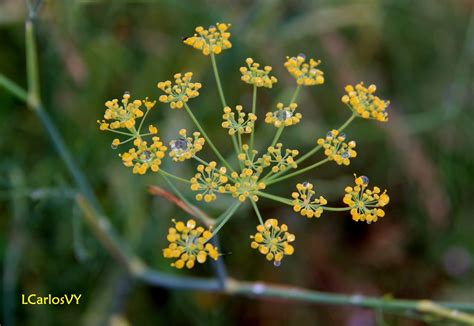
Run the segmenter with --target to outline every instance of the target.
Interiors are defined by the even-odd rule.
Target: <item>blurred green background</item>
[[[221,110],[209,59],[181,42],[197,26],[230,21],[233,47],[217,58],[228,103],[251,107],[251,88],[240,81],[239,67],[249,55],[259,62],[273,66],[279,82],[272,90],[259,90],[258,111],[260,118],[278,99],[287,99],[295,84],[282,65],[286,56],[301,53],[321,59],[326,81],[322,86],[304,88],[298,105],[304,117],[299,127],[286,129],[282,141],[289,147],[307,151],[319,136],[340,125],[351,114],[339,101],[346,83],[376,83],[380,97],[391,100],[388,124],[357,119],[346,132],[358,145],[358,156],[348,168],[328,163],[317,170],[271,188],[273,193],[288,197],[295,182],[314,181],[318,191],[338,206],[345,185],[352,182],[352,173],[369,175],[372,184],[388,189],[391,199],[384,218],[372,225],[353,222],[348,214],[326,212],[320,220],[309,220],[293,213],[290,209],[262,199],[259,203],[266,217],[277,216],[297,235],[296,252],[277,269],[249,246],[249,237],[258,221],[247,205],[221,230],[221,249],[230,274],[239,279],[284,283],[323,291],[407,298],[424,298],[473,302],[474,207],[473,110],[474,4],[470,1],[398,0],[368,1],[316,1],[276,0],[254,1],[47,1],[40,10],[37,27],[42,94],[45,106],[95,190],[114,226],[142,258],[154,268],[180,274],[211,275],[210,267],[200,266],[190,272],[173,270],[161,254],[170,218],[184,219],[187,215],[161,198],[152,198],[146,191],[147,185],[163,183],[156,175],[136,176],[123,166],[110,144],[114,135],[101,133],[95,121],[103,116],[104,102],[130,91],[133,97],[159,97],[155,84],[180,71],[192,71],[205,87],[191,105],[219,148],[231,155],[231,142],[220,127]],[[427,322],[360,309],[286,302],[281,300],[260,301],[209,294],[153,288],[128,279],[82,223],[80,213],[73,200],[74,186],[35,115],[1,88],[0,93],[0,255],[3,267],[1,323],[12,316],[18,325],[104,324],[117,314],[132,325],[419,325]],[[26,85],[24,30],[26,11],[24,1],[4,0],[0,2],[0,71],[22,85]],[[184,112],[158,105],[148,120],[158,125],[162,139],[174,139],[180,128],[194,129]],[[20,293],[82,294],[80,306],[20,306]],[[194,163],[174,164],[166,159],[165,168],[183,176],[192,176]],[[257,142],[263,147],[271,141],[274,129],[259,124]],[[218,215],[230,202],[223,199],[205,207],[208,214]],[[206,150],[203,156],[210,159],[213,153]]]

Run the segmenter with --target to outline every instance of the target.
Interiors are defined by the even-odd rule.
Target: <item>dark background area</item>
[[[36,23],[43,102],[94,188],[111,221],[130,246],[152,267],[179,274],[210,275],[209,266],[198,266],[189,272],[173,270],[162,254],[170,218],[186,219],[186,214],[164,200],[149,196],[146,185],[163,183],[156,175],[137,176],[124,166],[109,145],[114,135],[101,133],[95,121],[103,116],[104,102],[129,90],[134,98],[157,98],[161,94],[155,85],[179,71],[192,71],[204,86],[200,96],[190,102],[196,115],[221,150],[231,155],[232,143],[220,126],[221,109],[209,59],[181,42],[181,37],[191,35],[195,26],[230,22],[233,47],[217,57],[228,103],[251,106],[251,88],[240,81],[239,68],[247,57],[272,66],[279,81],[272,90],[259,90],[258,111],[260,119],[278,100],[289,98],[295,83],[283,67],[284,57],[302,53],[321,60],[326,82],[321,86],[304,88],[298,103],[304,118],[297,128],[288,128],[281,139],[287,147],[309,150],[320,136],[343,123],[350,113],[340,102],[344,86],[362,81],[378,85],[378,95],[391,101],[388,124],[358,119],[347,129],[348,137],[357,141],[358,156],[347,168],[328,163],[315,171],[274,186],[269,192],[289,197],[295,183],[307,180],[315,183],[317,191],[339,206],[345,185],[352,183],[352,173],[369,175],[372,184],[387,188],[391,199],[384,218],[372,225],[352,222],[349,214],[326,211],[320,219],[305,219],[288,208],[263,199],[259,203],[266,217],[276,216],[296,234],[295,253],[277,269],[248,245],[257,221],[248,204],[221,230],[221,250],[230,273],[234,278],[290,284],[323,291],[403,298],[425,298],[453,301],[473,301],[474,206],[472,198],[474,180],[473,103],[474,18],[472,1],[393,0],[373,1],[45,1]],[[96,324],[115,316],[115,326],[127,320],[134,325],[238,325],[418,325],[424,322],[368,310],[297,303],[276,300],[258,301],[203,293],[168,291],[128,280],[83,224],[73,198],[74,186],[35,115],[6,91],[0,89],[0,258],[3,264],[2,302],[15,305],[15,319],[19,325],[62,325],[70,323]],[[26,86],[24,31],[25,4],[21,1],[0,1],[0,71],[18,83]],[[194,129],[184,112],[158,104],[148,119],[157,125],[164,140],[173,139],[180,128]],[[56,294],[69,293],[83,294],[80,306],[20,306],[20,293]],[[168,159],[162,166],[180,176],[191,176],[196,165],[191,162],[177,164]],[[272,140],[274,129],[259,123],[256,143],[263,146]],[[224,198],[204,207],[210,215],[217,216],[230,202]],[[17,277],[13,293],[4,290],[10,275]],[[202,157],[212,159],[212,152],[206,148]]]

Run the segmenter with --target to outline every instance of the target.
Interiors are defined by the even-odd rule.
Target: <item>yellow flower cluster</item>
[[[237,180],[233,185],[229,184],[226,185],[226,189],[232,196],[242,202],[246,200],[249,196],[254,201],[258,201],[258,197],[256,194],[259,190],[263,190],[266,186],[265,183],[259,181],[260,174],[249,168],[244,168],[240,174],[234,172],[230,175]]]
[[[369,224],[377,221],[379,217],[383,217],[385,213],[381,207],[383,207],[389,203],[389,197],[386,193],[386,189],[382,194],[380,188],[374,187],[371,191],[367,187],[370,180],[365,176],[361,176],[359,177],[355,176],[355,186],[345,188],[346,193],[342,201],[347,205],[352,208],[350,212],[354,221],[364,221]]]
[[[353,149],[356,147],[356,142],[354,141],[345,142],[346,138],[346,133],[340,133],[336,130],[332,130],[327,134],[325,138],[318,139],[317,144],[323,147],[325,155],[327,156],[329,160],[333,160],[339,165],[343,164],[348,166],[350,163],[350,158],[354,158],[357,156],[357,152]]]
[[[311,58],[307,64],[305,54],[299,54],[295,57],[287,57],[287,60],[284,64],[289,73],[295,78],[298,85],[308,86],[319,85],[324,83],[324,75],[322,71],[316,68],[321,62],[320,60],[317,61]]]
[[[388,114],[386,110],[390,102],[389,101],[385,101],[374,95],[376,90],[376,86],[372,84],[367,89],[362,82],[354,86],[348,84],[344,89],[348,93],[341,98],[342,102],[348,105],[354,113],[363,118],[368,119],[374,119],[383,122],[388,121]]]
[[[189,99],[197,97],[199,94],[198,90],[202,87],[201,83],[195,82],[191,82],[193,74],[192,72],[187,72],[183,74],[177,72],[174,76],[175,81],[174,84],[169,80],[163,82],[159,82],[156,87],[163,91],[167,95],[162,95],[159,97],[159,101],[165,103],[169,103],[172,109],[181,109],[184,105]]]
[[[251,247],[258,250],[261,254],[265,255],[268,261],[274,261],[274,266],[280,266],[281,262],[285,255],[292,255],[294,252],[294,248],[290,243],[295,240],[295,235],[288,232],[288,228],[286,224],[277,225],[279,224],[277,219],[267,219],[263,225],[259,225],[256,227],[257,233],[249,238],[252,238]]]
[[[258,151],[254,149],[250,150],[249,146],[247,144],[243,144],[242,147],[242,151],[238,156],[238,160],[243,163],[244,166],[255,171],[257,174],[261,174],[263,171],[262,161],[261,158],[256,159],[256,157],[258,153]]]
[[[293,203],[292,201],[294,211],[300,213],[300,215],[305,216],[309,218],[315,217],[319,218],[323,212],[323,206],[327,204],[327,200],[321,196],[318,198],[314,198],[315,192],[313,189],[313,184],[307,182],[299,183],[296,185],[297,191],[292,193]]]
[[[119,155],[121,158],[124,165],[128,167],[133,167],[133,173],[142,175],[146,173],[149,168],[154,172],[158,172],[160,166],[162,162],[161,160],[165,155],[167,148],[161,141],[160,138],[155,136],[152,139],[151,145],[148,145],[148,143],[140,138],[135,139],[134,142],[135,147],[131,148],[126,152]]]
[[[198,201],[204,200],[206,202],[210,202],[216,200],[217,197],[216,194],[225,192],[225,184],[228,180],[225,167],[217,168],[217,163],[214,161],[210,161],[207,166],[202,165],[198,165],[197,169],[198,173],[190,180],[191,184],[191,190],[198,192],[195,197]]]
[[[228,49],[232,47],[232,45],[229,39],[231,35],[228,31],[230,24],[218,23],[216,25],[212,25],[207,29],[205,29],[201,26],[196,27],[194,35],[183,40],[184,44],[191,46],[196,49],[201,51],[206,56],[212,53],[218,55],[224,50]]]
[[[287,107],[282,103],[277,103],[276,107],[277,109],[276,111],[267,113],[265,119],[265,123],[272,124],[278,128],[293,125],[299,123],[302,117],[301,113],[294,113],[297,107],[297,103],[292,103]]]
[[[196,227],[196,223],[193,219],[189,219],[186,223],[173,221],[175,227],[169,228],[167,238],[170,244],[167,248],[163,249],[163,256],[166,258],[176,259],[171,265],[171,266],[181,270],[185,265],[189,270],[195,266],[196,261],[201,264],[207,261],[207,257],[217,260],[219,255],[218,249],[208,242],[212,236],[211,230],[207,230],[200,226]]]
[[[242,75],[240,79],[246,83],[255,85],[257,87],[263,87],[272,88],[273,84],[277,83],[277,78],[269,75],[272,69],[272,66],[266,66],[262,69],[259,69],[261,64],[254,62],[253,58],[247,58],[246,63],[248,67],[241,67],[240,71]]]
[[[297,164],[294,158],[300,153],[296,150],[286,149],[284,154],[282,154],[282,144],[278,142],[275,146],[271,146],[267,148],[267,153],[261,156],[262,157],[256,161],[265,167],[272,166],[271,171],[275,173],[286,170],[288,168],[297,168]]]
[[[192,137],[188,137],[186,129],[181,129],[179,132],[180,138],[169,142],[170,148],[169,156],[176,162],[181,162],[191,158],[198,152],[202,149],[205,142],[205,140],[199,132],[194,132]]]
[[[121,128],[132,129],[135,125],[137,119],[143,117],[144,113],[141,109],[141,105],[145,105],[146,110],[152,109],[156,103],[156,101],[150,102],[147,97],[144,101],[138,100],[130,101],[130,93],[126,92],[123,96],[122,103],[120,106],[118,99],[109,100],[105,103],[106,109],[104,116],[104,120],[98,121],[100,130],[104,131],[107,130],[113,130]]]
[[[254,124],[258,117],[252,113],[245,114],[241,105],[236,105],[236,111],[238,112],[233,112],[231,108],[227,106],[223,109],[224,113],[222,117],[224,121],[222,123],[222,127],[228,130],[229,135],[240,134],[249,134],[253,132]]]

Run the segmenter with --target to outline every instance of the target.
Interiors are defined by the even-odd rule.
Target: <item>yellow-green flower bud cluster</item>
[[[165,103],[169,103],[172,109],[181,109],[184,105],[189,99],[197,97],[199,94],[198,90],[202,87],[201,83],[196,82],[192,82],[193,72],[187,72],[183,74],[177,72],[174,76],[174,84],[169,80],[163,82],[159,82],[156,87],[163,91],[167,95],[162,95],[159,97],[159,101]]]
[[[339,165],[344,164],[342,165],[350,165],[350,159],[356,157],[357,153],[354,149],[356,146],[356,142],[354,141],[345,142],[346,138],[346,133],[340,133],[336,130],[331,130],[333,131],[328,132],[325,138],[318,139],[317,144],[323,147],[325,155],[327,156],[329,160],[334,161]]]
[[[240,134],[248,134],[253,133],[254,123],[257,119],[256,115],[252,113],[247,114],[243,111],[243,107],[237,104],[235,113],[230,107],[226,106],[223,111],[224,111],[223,117],[222,127],[228,130],[229,135]]]
[[[260,69],[260,64],[255,62],[252,58],[247,58],[246,61],[247,67],[241,67],[240,71],[242,75],[240,79],[246,83],[254,85],[257,87],[261,87],[272,88],[273,84],[277,83],[277,78],[269,75],[272,70],[272,66],[264,66],[263,69]]]

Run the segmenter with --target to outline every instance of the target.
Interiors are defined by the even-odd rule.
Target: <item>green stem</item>
[[[346,120],[346,121],[338,130],[338,132],[342,132],[357,116],[354,112],[348,120]]]
[[[296,101],[297,98],[300,92],[302,86],[300,85],[299,84],[296,88],[290,101],[290,104]]]
[[[146,111],[140,122],[137,133],[139,134],[141,131],[141,129],[146,118],[148,114],[151,109],[146,109]]]
[[[28,93],[29,102],[31,105],[32,109],[37,109],[41,104],[41,100],[39,84],[39,76],[38,67],[37,52],[36,43],[35,41],[33,24],[31,20],[27,20],[25,26],[26,57],[27,71]]]
[[[189,106],[185,102],[185,108],[188,114],[191,118],[194,123],[200,131],[203,136],[206,140],[214,152],[225,166],[231,171],[233,171],[233,170],[229,164],[220,153],[208,136],[192,112]]]
[[[315,168],[329,161],[328,157],[325,159],[320,161],[314,164],[284,176],[279,178],[275,175],[267,180],[266,185],[268,185],[276,183],[287,179],[298,175]]]
[[[293,206],[292,201],[289,199],[282,197],[274,195],[264,192],[259,191],[255,193],[259,196],[261,196],[275,201],[288,205]]]
[[[255,114],[256,114],[256,109],[257,91],[257,86],[255,85],[253,85],[253,89],[252,106],[252,113]],[[250,152],[253,150],[254,146],[254,135],[256,130],[256,125],[255,123],[252,132],[250,136]]]
[[[190,182],[189,180],[179,177],[162,169],[159,170],[168,177],[170,177],[177,180],[182,182],[187,183],[189,184]]]
[[[217,85],[219,94],[222,104],[223,108],[227,106],[220,79],[218,69],[216,62],[215,56],[212,52],[211,54],[211,59],[213,70]]]
[[[275,146],[275,145],[280,137],[285,127],[279,127],[277,130],[276,134],[275,135],[271,144],[271,147]]]
[[[27,92],[15,83],[2,74],[0,72],[0,86],[4,88],[9,92],[20,100],[27,102],[28,98],[28,96]]]
[[[226,212],[224,212],[223,216],[219,217],[218,219],[222,221],[222,222],[213,230],[212,235],[213,238],[228,221],[233,215],[242,203],[240,201],[236,201]]]
[[[324,210],[331,211],[348,211],[352,209],[352,207],[330,207],[322,206],[320,207]]]
[[[263,219],[256,203],[254,200],[251,200],[251,203],[254,209],[254,211],[255,211],[259,221],[261,225],[264,225]]]

